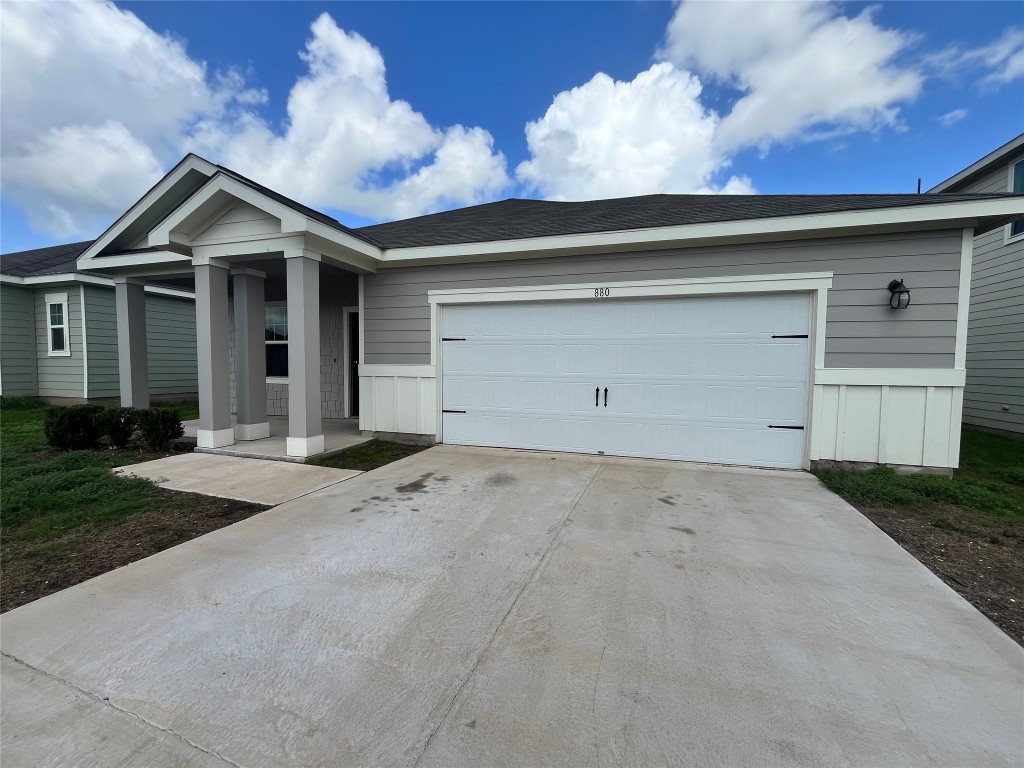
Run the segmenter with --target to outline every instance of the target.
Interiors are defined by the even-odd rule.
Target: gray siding
[[[626,253],[388,269],[364,277],[365,363],[429,364],[430,320],[427,290],[441,289],[582,283],[598,285],[610,281],[641,280],[826,271],[834,272],[833,288],[828,293],[826,348],[826,367],[953,368],[962,230],[941,231]],[[892,278],[903,278],[912,292],[912,305],[904,311],[889,310],[887,284]]]
[[[195,306],[192,300],[146,293],[146,310],[149,382],[151,395],[190,394],[197,392],[197,367]],[[119,393],[115,293],[113,287],[85,286],[90,397],[117,397]]]
[[[1005,227],[975,238],[966,366],[967,370],[963,418],[965,423],[1024,434],[1024,238],[1007,244]],[[1009,165],[1024,158],[1022,152],[1003,161],[1000,165],[976,180],[955,189],[964,192],[1005,192],[1009,187]]]
[[[33,396],[38,395],[34,315],[34,302],[33,289],[8,285],[0,285],[0,394],[14,396]]]
[[[82,329],[81,294],[79,285],[36,288],[34,297],[35,319],[35,333],[38,379],[38,395],[46,397],[82,398],[84,394],[84,360],[82,340]],[[69,321],[68,334],[71,356],[49,356],[47,339],[48,330],[45,295],[67,292]]]

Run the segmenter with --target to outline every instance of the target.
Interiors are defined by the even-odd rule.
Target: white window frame
[[[276,308],[283,308],[287,311],[287,301],[267,301],[265,304],[265,309]],[[289,380],[288,376],[283,377],[271,376],[266,377],[266,383],[277,384],[287,384]],[[289,341],[268,341],[264,340],[265,345],[287,345]],[[290,317],[286,321],[288,324],[290,335]],[[264,315],[264,325],[266,320]],[[289,370],[290,368],[290,360],[289,362]]]
[[[70,321],[68,293],[57,293],[45,294],[44,298],[45,304],[44,310],[46,319],[47,344],[48,356],[55,357],[71,357]],[[63,330],[64,338],[64,349],[58,350],[54,349],[52,331],[59,328]],[[53,305],[61,305],[63,323],[59,325],[52,324],[51,309]]]
[[[1014,193],[1014,185],[1015,169],[1017,165],[1024,164],[1024,156],[1008,164],[1007,192]],[[1024,239],[1024,229],[1016,235],[1012,235],[1013,223],[1006,225],[1004,229],[1004,244],[1016,243]]]

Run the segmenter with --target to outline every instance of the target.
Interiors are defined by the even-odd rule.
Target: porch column
[[[147,332],[145,305],[145,285],[142,279],[115,277],[115,296],[120,399],[121,407],[144,409],[149,407]]]
[[[286,452],[288,456],[305,457],[324,452],[325,445],[321,419],[319,283],[320,256],[308,250],[285,251],[287,284],[288,343],[288,401],[289,423]]]
[[[231,422],[229,380],[229,347],[228,266],[210,259],[208,263],[195,265],[195,298],[197,329],[198,373],[200,417],[197,432],[197,446],[203,448],[213,448],[234,444],[234,435]]]
[[[237,439],[245,441],[269,437],[270,431],[267,417],[266,368],[264,329],[265,321],[265,302],[264,283],[265,273],[250,269],[233,269],[232,273],[233,285],[235,332],[235,379],[237,421],[235,431]]]

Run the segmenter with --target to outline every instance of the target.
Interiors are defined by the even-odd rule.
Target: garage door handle
[[[599,387],[595,389],[595,407],[599,406],[600,389]]]
[[[799,430],[804,430],[805,426],[794,426],[772,425],[768,425],[768,428],[773,429]]]
[[[608,389],[607,386],[604,390],[604,407],[608,407]]]

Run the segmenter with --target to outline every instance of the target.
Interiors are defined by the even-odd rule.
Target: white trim
[[[0,283],[25,286],[71,284],[92,285],[111,288],[117,283],[118,279],[99,276],[85,275],[78,273],[64,273],[66,274],[20,277],[5,275],[0,275]],[[195,296],[194,292],[181,289],[146,284],[145,290],[149,293],[194,300]],[[119,277],[122,281],[137,280],[143,282],[140,278]]]
[[[959,172],[928,190],[928,193],[934,193],[943,192],[981,171],[987,166],[995,163],[1024,145],[1024,132]]]
[[[414,262],[460,261],[485,261],[489,257],[512,258],[518,255],[532,256],[579,251],[613,251],[624,245],[649,248],[668,247],[676,243],[701,244],[715,240],[739,241],[764,239],[787,240],[800,233],[811,233],[814,238],[861,233],[867,230],[888,231],[917,225],[942,223],[952,227],[975,226],[978,220],[985,217],[1000,218],[1024,213],[1024,199],[1007,198],[981,201],[945,201],[937,196],[928,198],[925,204],[873,210],[790,216],[583,234],[560,235],[548,237],[389,249],[382,252],[380,267],[387,267]]]
[[[234,429],[229,428],[227,429],[215,430],[197,429],[196,435],[198,448],[216,448],[234,444],[235,440]]]
[[[873,386],[964,387],[965,383],[966,371],[961,369],[879,368],[816,368],[814,372],[814,385]]]
[[[189,256],[166,250],[139,252],[138,253],[120,254],[91,258],[80,256],[77,261],[78,270],[105,269],[122,267],[145,266],[157,266],[165,264],[177,264],[190,263]]]
[[[309,457],[324,452],[325,448],[325,439],[324,435],[318,435],[309,437],[294,437],[288,436],[286,440],[286,455],[294,457]]]
[[[71,331],[69,300],[67,292],[44,294],[44,313],[47,342],[47,357],[71,357]],[[52,325],[50,315],[50,309],[52,305],[60,305],[62,309],[62,325]],[[53,335],[52,331],[59,328],[64,332],[64,348],[60,350],[53,349]]]
[[[365,304],[364,295],[364,275],[358,274],[358,308],[360,316],[359,341],[359,352],[358,361],[360,368],[360,374],[365,360],[365,329],[366,323],[364,310]]]
[[[289,380],[288,377],[271,377],[269,375],[266,379],[266,384],[288,384]],[[285,341],[280,343],[286,343]]]
[[[270,436],[270,427],[269,422],[251,424],[236,424],[234,430],[236,439],[242,441],[249,441],[267,438]]]
[[[85,285],[79,285],[80,292],[82,353],[83,377],[83,398],[88,400],[89,394],[89,375],[88,352],[86,312],[85,293]]]
[[[1024,156],[1015,161],[1011,161],[1008,165],[1007,170],[1007,191],[1013,193],[1014,191],[1015,166],[1019,164],[1024,164]],[[1016,236],[1011,235],[1014,221],[1004,227],[1003,240],[1004,245],[1019,242],[1024,239],[1024,229]],[[1024,134],[1017,138],[1024,139]]]
[[[436,377],[436,369],[435,365],[413,364],[361,364],[359,371],[361,377],[375,377],[379,376],[390,377],[401,377],[432,378]]]
[[[351,328],[351,316],[354,312],[359,316],[361,324],[362,319],[359,313],[359,306],[342,306],[342,356],[343,360],[342,373],[343,395],[344,400],[342,412],[346,418],[351,418],[352,386],[358,387],[358,374],[355,382],[352,381],[351,368],[352,359],[351,358],[352,352],[350,348]]]
[[[960,263],[955,343],[954,368],[961,369],[965,368],[966,360],[971,285],[972,277],[973,241],[974,234],[972,229],[964,229],[962,235],[961,256]]]

